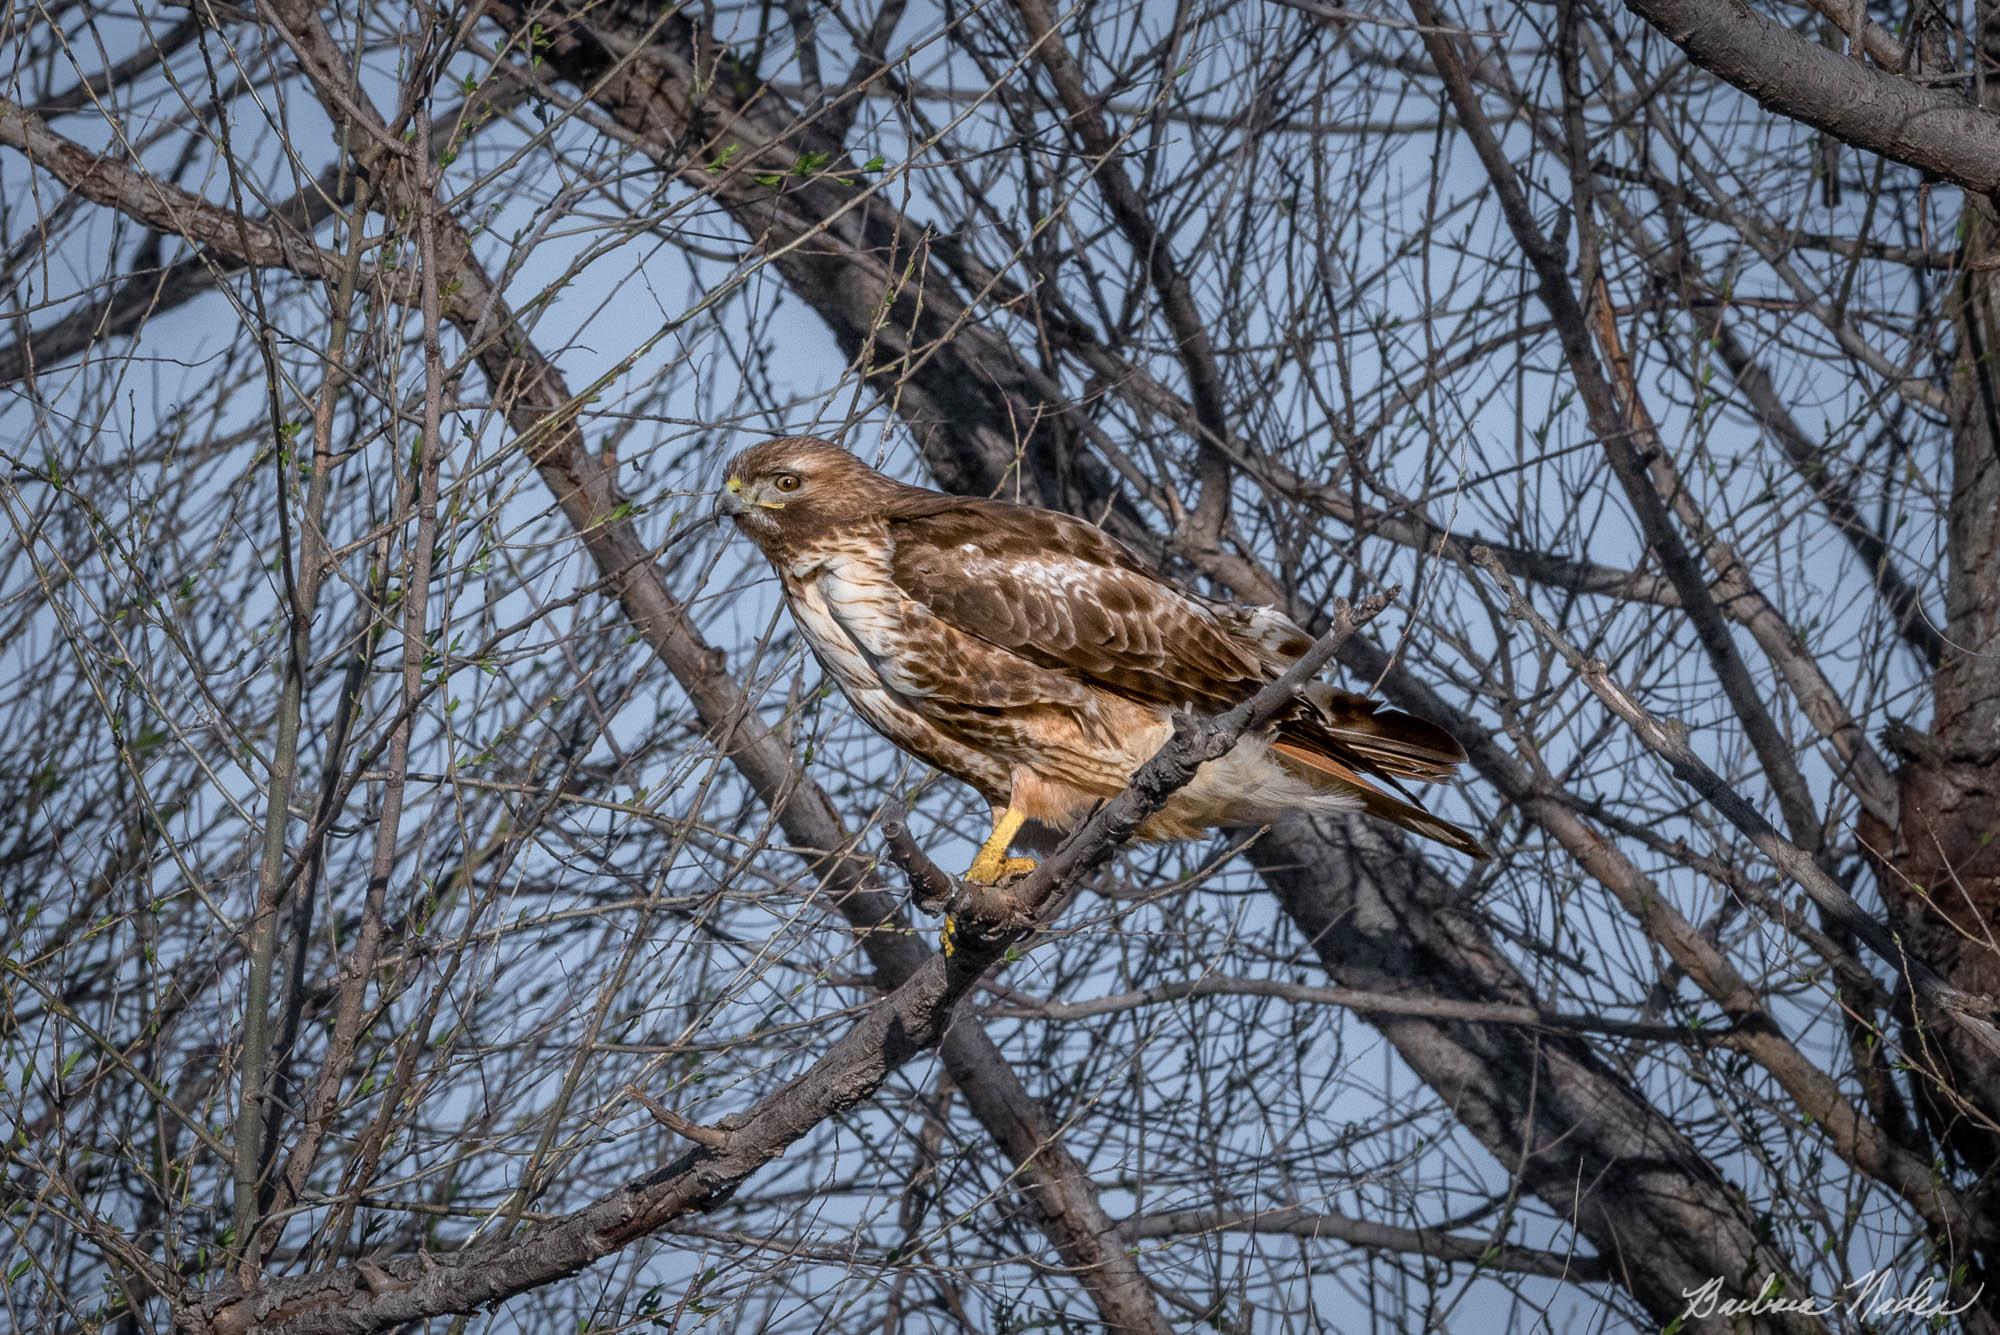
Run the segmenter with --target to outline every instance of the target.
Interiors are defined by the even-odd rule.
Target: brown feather
[[[911,499],[889,517],[894,580],[903,591],[952,626],[1051,671],[1066,673],[1136,701],[1178,709],[1221,711],[1252,693],[1277,672],[1259,659],[1208,601],[1179,588],[1147,568],[1117,541],[1090,524],[1059,513],[983,500],[954,500],[948,506]]]
[[[1332,742],[1354,753],[1373,772],[1426,782],[1447,779],[1467,757],[1453,736],[1434,723],[1400,711],[1384,708],[1366,697],[1321,685],[1308,688],[1304,696],[1313,709],[1300,717],[1295,730],[1304,742]]]
[[[1280,739],[1271,744],[1272,750],[1290,760],[1334,781],[1340,789],[1353,791],[1361,800],[1365,811],[1394,825],[1481,859],[1491,856],[1470,833],[1455,825],[1432,815],[1418,804],[1395,797],[1371,784],[1361,773],[1332,755]]]

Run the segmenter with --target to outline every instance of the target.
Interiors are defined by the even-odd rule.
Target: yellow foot
[[[1034,858],[1004,856],[1004,850],[992,852],[983,849],[961,879],[969,883],[981,885],[997,885],[1011,878],[1027,874],[1035,870],[1038,864]]]
[[[948,913],[944,916],[940,931],[939,941],[942,954],[948,958],[955,955],[957,927],[955,916]]]

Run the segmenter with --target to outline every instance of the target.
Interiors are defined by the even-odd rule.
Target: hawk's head
[[[822,531],[881,514],[886,501],[905,488],[872,469],[838,445],[812,437],[786,437],[765,442],[741,452],[729,463],[717,502],[719,511],[730,516],[739,528],[769,552]]]

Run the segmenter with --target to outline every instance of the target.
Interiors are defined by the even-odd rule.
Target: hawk
[[[774,566],[793,617],[817,659],[863,720],[904,751],[975,788],[993,808],[993,827],[964,879],[989,885],[1034,868],[1033,860],[1009,855],[1028,822],[1068,833],[1102,800],[1116,795],[1170,736],[1175,711],[1220,712],[1248,698],[1311,647],[1311,638],[1277,610],[1211,600],[1171,584],[1099,528],[1071,516],[1030,506],[946,494],[894,481],[824,439],[789,437],[760,443],[731,460],[718,503]],[[1487,856],[1472,835],[1388,790],[1400,781],[1445,779],[1465,755],[1448,733],[1428,721],[1316,683],[1265,737],[1246,737],[1226,756],[1206,764],[1137,832],[1140,839],[1186,839],[1218,827],[1268,824],[1289,812],[1363,811],[1476,857]]]

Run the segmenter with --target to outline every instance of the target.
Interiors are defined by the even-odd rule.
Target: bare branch
[[[1856,61],[1767,18],[1737,0],[1626,0],[1627,7],[1665,34],[1698,65],[1744,91],[1769,110],[1816,127],[1852,145],[1929,172],[1981,194],[2000,194],[2000,117],[1949,90],[1926,87]]]

